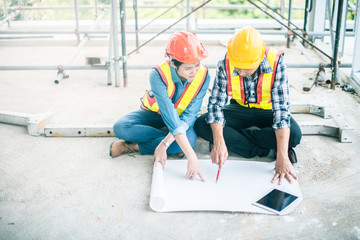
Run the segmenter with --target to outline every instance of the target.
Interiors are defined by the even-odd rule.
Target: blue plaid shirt
[[[290,113],[289,108],[290,104],[289,97],[289,90],[287,74],[283,54],[279,58],[275,78],[271,92],[272,110],[274,113],[273,129],[290,128]],[[207,123],[218,123],[225,126],[225,121],[222,109],[224,108],[228,101],[227,88],[227,78],[225,64],[225,59],[219,61],[217,65],[217,69],[211,96],[209,97]],[[261,73],[274,73],[265,55],[262,61],[254,76],[244,77],[245,92],[245,96],[249,103],[256,103],[257,97],[256,90],[258,78]],[[235,69],[231,75],[239,75]]]

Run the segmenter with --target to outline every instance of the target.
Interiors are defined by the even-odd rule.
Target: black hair
[[[178,68],[184,63],[179,61],[178,61],[175,59],[170,60],[173,62],[177,69]]]

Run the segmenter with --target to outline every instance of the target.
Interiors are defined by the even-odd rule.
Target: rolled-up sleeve
[[[284,61],[283,55],[281,55],[278,62],[273,88],[271,92],[272,102],[272,107],[274,114],[274,119],[272,127],[275,129],[290,128],[290,116],[291,118],[289,107],[290,107],[289,94],[289,90],[288,79],[286,69],[286,65]]]
[[[222,125],[225,126],[225,122],[226,122],[223,114],[223,110],[222,110],[226,104],[228,100],[227,90],[227,82],[225,66],[225,62],[226,61],[222,60],[218,62],[217,67],[216,75],[214,80],[214,84],[212,90],[211,96],[209,97],[208,108],[208,115],[206,119],[206,120],[208,124],[213,123],[217,123]]]

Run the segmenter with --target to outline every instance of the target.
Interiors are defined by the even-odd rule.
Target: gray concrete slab
[[[352,143],[341,143],[336,138],[324,136],[304,136],[301,143],[296,149],[299,161],[294,167],[299,179],[304,198],[303,202],[292,214],[285,216],[273,216],[258,214],[223,212],[199,212],[155,213],[149,207],[149,202],[152,170],[151,157],[137,154],[126,155],[112,159],[108,157],[108,147],[115,137],[99,138],[80,137],[68,138],[34,137],[27,134],[25,127],[0,124],[0,239],[207,239],[360,239],[360,191],[358,187],[360,183],[359,149],[360,139],[360,98],[338,89],[333,91],[324,87],[315,87],[309,92],[302,92],[302,86],[312,73],[313,69],[288,69],[292,102],[320,104],[331,106],[334,112],[341,112],[355,129],[351,134]],[[74,71],[69,72],[70,78],[54,84],[55,71],[0,71],[0,109],[35,114],[54,109],[53,124],[100,124],[113,123],[118,117],[138,108],[140,104],[139,99],[148,87],[148,70],[129,70],[129,87],[106,86],[106,71]],[[26,42],[21,46],[3,47],[0,42],[0,65],[28,65],[59,64],[65,62],[70,57],[74,47],[68,46],[26,46]],[[156,64],[163,59],[164,46],[154,44],[144,47],[139,53],[130,57],[128,64]],[[85,64],[85,57],[107,57],[107,46],[92,44],[81,52],[76,64]],[[287,63],[307,61],[294,46],[288,50],[285,46],[285,38],[276,40],[276,46],[286,52]],[[204,43],[211,55],[204,63],[214,64],[225,54],[225,47]],[[200,158],[209,158],[205,142],[198,140],[195,148]],[[267,161],[271,160],[258,158],[254,161]],[[231,154],[231,158],[245,160]],[[215,70],[209,71],[213,77]]]

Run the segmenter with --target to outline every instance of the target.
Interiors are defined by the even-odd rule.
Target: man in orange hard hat
[[[198,118],[194,128],[198,135],[213,144],[211,155],[213,163],[218,164],[220,169],[228,157],[228,150],[247,158],[269,156],[275,156],[276,160],[275,174],[272,180],[273,183],[278,179],[280,185],[285,177],[290,183],[292,178],[297,179],[291,164],[297,162],[296,154],[293,148],[301,142],[301,131],[297,123],[291,116],[289,110],[289,87],[283,53],[272,48],[266,47],[259,32],[251,27],[244,27],[237,31],[230,40],[227,47],[227,53],[224,59],[218,62],[216,75],[212,92],[209,100],[207,113]],[[228,98],[232,99],[227,105]]]
[[[140,151],[141,154],[153,154],[153,163],[157,164],[159,161],[164,168],[167,158],[167,154],[183,154],[187,157],[188,161],[186,176],[191,179],[198,177],[204,182],[204,179],[200,173],[197,156],[193,149],[197,137],[193,127],[198,115],[198,113],[210,82],[210,78],[206,66],[200,62],[208,56],[208,53],[195,35],[186,31],[179,31],[171,35],[166,48],[166,60],[154,67],[150,74],[150,80],[151,90],[147,91],[141,100],[142,103],[141,108],[122,117],[114,124],[113,128],[115,136],[122,140],[114,142],[110,145],[109,155],[113,158],[132,151]],[[164,131],[163,127],[167,127],[168,131]]]

